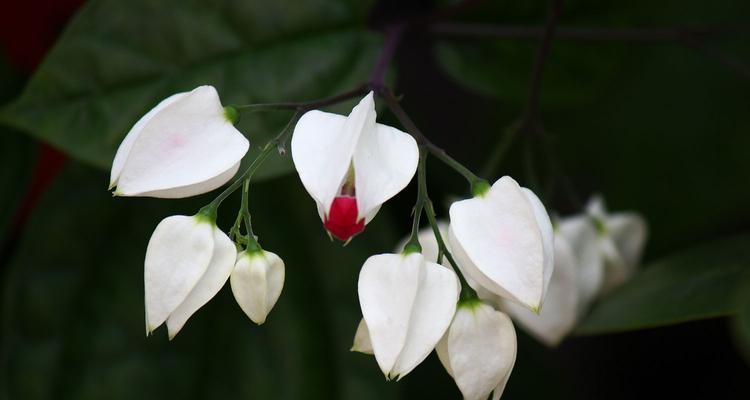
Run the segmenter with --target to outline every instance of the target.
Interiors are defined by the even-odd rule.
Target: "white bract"
[[[356,330],[352,346],[350,351],[354,351],[366,354],[373,355],[373,350],[371,341],[369,336],[369,332],[366,324],[364,320],[365,319],[361,319]]]
[[[120,145],[113,161],[110,180],[110,189],[116,187],[114,194],[120,196],[144,196],[166,198],[179,198],[193,196],[214,190],[232,178],[238,170],[241,160],[249,148],[249,142],[235,127],[226,115],[216,91],[212,86],[201,86],[191,91],[173,95],[164,100],[146,114],[134,125]]]
[[[631,212],[608,213],[601,198],[595,197],[589,201],[584,214],[563,218],[559,224],[559,231],[571,244],[579,259],[579,283],[581,303],[584,308],[598,296],[621,284],[632,276],[639,262],[648,232],[646,221],[639,215]]]
[[[166,321],[170,338],[174,337],[194,313],[211,299],[221,288],[229,277],[235,264],[236,252],[234,244],[211,220],[201,215],[195,216],[170,216],[160,222],[152,235],[147,247],[144,272],[146,324],[147,336]]]
[[[555,266],[542,309],[537,314],[515,303],[508,301],[502,301],[502,309],[506,312],[529,333],[548,346],[557,346],[575,327],[579,314],[578,300],[579,296],[578,279],[578,262],[572,248],[565,238],[556,231],[554,241],[555,257],[554,255]]]
[[[243,251],[238,255],[234,270],[231,274],[230,282],[233,294],[237,302],[250,319],[259,325],[264,323],[267,316],[276,303],[281,293],[285,277],[285,269],[284,262],[274,253],[262,250],[254,252]]]
[[[505,176],[496,181],[488,191],[473,198],[453,203],[450,208],[450,219],[449,240],[454,257],[462,270],[479,285],[495,294],[516,302],[534,311],[540,310],[554,267],[554,255],[552,225],[543,205],[532,191],[521,187],[512,178]]]
[[[425,260],[421,253],[408,254],[383,254],[371,256],[365,263],[360,272],[358,286],[360,304],[366,326],[362,327],[365,332],[369,333],[372,349],[378,364],[387,379],[400,379],[411,371],[429,355],[448,327],[455,311],[459,293],[457,278],[454,272],[442,266]]]
[[[510,318],[487,304],[478,300],[473,300],[459,305],[450,327],[437,346],[436,350],[440,360],[447,371],[454,379],[465,400],[485,400],[493,392],[493,399],[500,399],[515,363],[517,347],[516,334]]]
[[[402,190],[412,178],[416,171],[418,159],[418,150],[415,140],[407,134],[392,127],[376,123],[376,114],[372,91],[346,116],[314,110],[304,114],[296,125],[291,143],[292,156],[296,169],[305,188],[316,202],[321,220],[332,234],[340,239],[345,240],[360,232],[376,214],[382,204]]]

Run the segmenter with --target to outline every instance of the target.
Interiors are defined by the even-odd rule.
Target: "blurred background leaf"
[[[215,1],[183,0],[92,0],[83,6],[34,75],[20,98],[1,112],[2,120],[51,144],[76,158],[101,168],[108,168],[121,140],[138,118],[168,95],[208,84],[216,86],[224,104],[311,100],[347,90],[366,80],[379,50],[380,36],[364,30],[364,17],[372,3],[353,0],[291,0],[268,2],[229,0]],[[290,116],[284,112],[247,115],[238,126],[251,140],[253,154],[285,125]],[[261,178],[291,171],[291,162],[274,159],[257,175]]]
[[[36,160],[36,144],[30,139],[18,133],[4,127],[0,126],[0,250],[2,250],[7,235],[16,216],[16,211],[21,205],[32,175],[34,171],[34,164]]]
[[[24,196],[31,180],[36,160],[37,147],[33,140],[14,130],[0,123],[0,258],[5,249],[6,238],[16,215],[16,211],[21,205]],[[0,105],[4,104],[17,95],[21,88],[22,80],[19,73],[0,55]]]
[[[739,302],[742,289],[748,288],[746,282],[750,282],[750,236],[740,236],[699,247],[653,262],[631,280],[617,289],[596,306],[578,328],[579,333],[591,334],[650,328],[695,320],[736,314],[740,308]]]

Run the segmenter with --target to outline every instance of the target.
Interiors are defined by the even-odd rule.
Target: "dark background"
[[[172,344],[160,333],[148,340],[142,337],[142,256],[152,228],[165,215],[195,212],[211,195],[192,200],[111,199],[106,191],[106,173],[26,136],[22,129],[7,127],[2,133],[2,247],[3,323],[0,395],[9,398],[276,398],[459,398],[459,393],[434,354],[400,383],[385,382],[372,358],[347,351],[359,317],[356,296],[357,268],[369,254],[387,251],[410,229],[409,211],[417,192],[411,186],[387,205],[363,235],[346,248],[327,241],[309,199],[293,173],[256,183],[252,200],[255,228],[264,247],[281,255],[287,266],[287,282],[281,299],[264,327],[255,327],[242,315],[227,288],[196,314]],[[544,71],[540,115],[545,134],[521,134],[492,176],[511,174],[540,193],[549,209],[563,215],[578,211],[590,194],[602,192],[612,210],[637,210],[648,219],[651,230],[644,263],[747,232],[750,227],[750,95],[748,30],[731,31],[710,39],[708,52],[679,41],[554,41]],[[558,349],[547,349],[519,331],[519,357],[503,398],[631,399],[656,397],[750,399],[750,373],[734,318],[724,317],[636,331],[569,338]],[[507,126],[523,113],[538,40],[530,39],[445,38],[417,28],[407,33],[395,56],[393,76],[404,107],[428,137],[474,170],[480,171]],[[616,2],[566,1],[559,26],[632,27],[747,27],[750,6],[745,2]],[[3,100],[10,100],[18,94],[81,1],[42,1],[3,5]],[[480,2],[455,14],[449,20],[543,27],[548,2]],[[422,18],[445,5],[432,2],[381,1],[369,13],[367,24],[374,32],[402,18]],[[428,165],[430,193],[444,216],[450,199],[467,194],[464,181],[432,158]],[[398,127],[394,118],[382,110],[379,120]],[[231,222],[232,207],[226,207],[224,226]]]

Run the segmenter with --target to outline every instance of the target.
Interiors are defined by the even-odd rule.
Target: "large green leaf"
[[[734,314],[740,309],[739,293],[745,282],[750,279],[750,236],[745,235],[717,242],[686,251],[680,254],[668,257],[649,266],[630,281],[597,304],[578,329],[579,333],[588,334],[601,333],[648,328]]]
[[[24,196],[27,192],[29,183],[32,177],[37,145],[30,139],[16,132],[0,127],[0,248],[2,248],[11,223],[17,211]]]
[[[133,123],[160,100],[173,93],[208,84],[216,86],[225,104],[311,100],[344,91],[366,80],[378,51],[380,37],[365,30],[363,20],[370,3],[354,0],[286,0],[273,2],[234,0],[94,0],[87,3],[73,20],[32,79],[20,98],[1,112],[3,120],[48,142],[77,158],[101,168],[108,168],[118,145]],[[281,129],[290,116],[287,112],[244,115],[239,127],[252,140],[254,152]],[[275,158],[259,175],[268,176],[292,170],[290,160]]]
[[[5,126],[0,125],[0,250],[2,249],[13,219],[27,190],[33,173],[34,164],[36,160],[37,144],[29,138]],[[0,56],[0,104],[3,104],[20,91],[19,82],[24,81],[19,73]]]
[[[281,298],[264,326],[256,327],[240,310],[227,287],[193,316],[173,342],[168,342],[163,328],[147,339],[144,334],[142,264],[147,240],[159,219],[171,214],[196,212],[199,202],[112,198],[102,187],[106,174],[72,164],[56,179],[33,216],[11,264],[4,292],[0,378],[0,397],[26,399],[130,399],[163,398],[199,399],[216,398],[277,399],[371,399],[398,398],[397,387],[386,383],[373,358],[348,352],[359,315],[356,296],[356,278],[360,266],[369,253],[387,249],[393,240],[386,214],[346,248],[327,241],[311,199],[307,199],[296,179],[289,178],[253,186],[252,203],[255,230],[264,248],[277,253],[286,261],[286,282]],[[221,217],[231,219],[235,198],[229,198],[221,211]]]

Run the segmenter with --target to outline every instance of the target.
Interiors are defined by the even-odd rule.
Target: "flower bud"
[[[284,284],[285,274],[284,262],[275,253],[261,250],[250,252],[244,251],[238,254],[234,270],[231,274],[230,283],[235,299],[247,316],[254,322],[259,325],[264,323],[268,315],[280,296]]]
[[[540,309],[552,274],[554,256],[552,226],[544,206],[530,190],[520,187],[511,177],[501,177],[484,195],[452,203],[450,210],[451,223],[449,233],[449,240],[454,257],[463,270],[478,284],[495,294],[519,303],[535,311]]]
[[[305,113],[296,125],[291,142],[292,158],[303,185],[316,202],[321,219],[330,233],[341,240],[347,240],[363,230],[365,225],[374,217],[383,203],[398,193],[409,183],[416,171],[418,160],[418,148],[414,139],[400,130],[377,123],[372,91],[353,109],[349,117],[315,110]]]
[[[503,392],[515,362],[517,346],[516,335],[510,318],[501,312],[497,311],[489,305],[478,300],[471,300],[459,304],[449,328],[438,344],[436,350],[442,364],[455,381],[465,400],[485,400],[493,392],[493,399],[499,399]]]
[[[360,272],[358,286],[359,299],[366,330],[369,335],[373,352],[379,366],[387,379],[400,379],[411,371],[429,355],[447,328],[454,314],[459,293],[458,279],[453,271],[434,263],[426,261],[420,253],[408,254],[383,254],[371,256],[365,263]]]
[[[120,196],[142,196],[166,198],[179,198],[193,196],[214,190],[232,178],[238,170],[241,160],[249,148],[249,142],[234,126],[221,104],[216,90],[211,86],[201,86],[191,91],[173,95],[164,100],[142,117],[132,128],[120,145],[113,161],[109,189],[116,187],[114,194]]]
[[[159,326],[166,321],[170,338],[176,335],[193,313],[214,297],[227,280],[235,262],[236,252],[233,242],[216,226],[213,221],[202,215],[194,216],[170,216],[161,221],[156,228],[148,244],[146,253],[144,273],[146,320],[146,334],[150,334]]]

